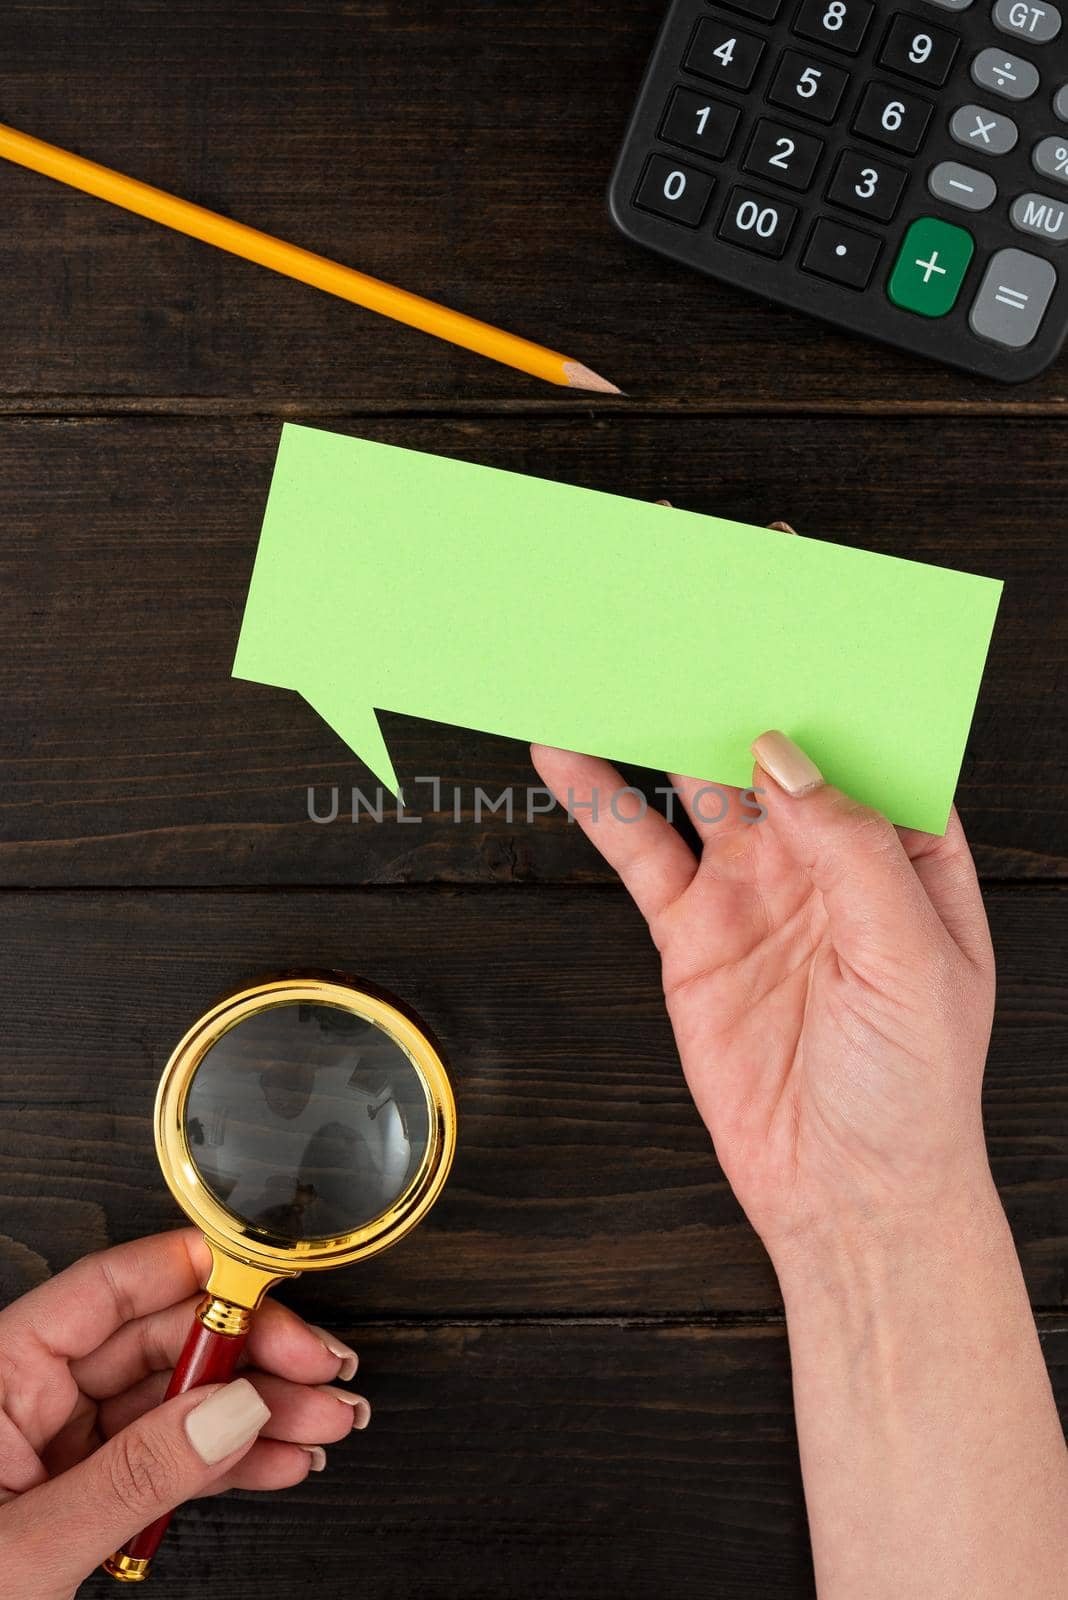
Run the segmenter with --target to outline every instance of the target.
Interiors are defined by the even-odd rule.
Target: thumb
[[[19,1568],[27,1581],[19,1592],[30,1596],[69,1593],[101,1562],[149,1524],[188,1499],[210,1492],[249,1449],[271,1414],[252,1384],[242,1378],[223,1386],[190,1391],[143,1415],[72,1469],[24,1494],[4,1511],[7,1576]]]
[[[785,734],[774,730],[761,735],[751,747],[762,774],[773,780],[763,795],[769,823],[793,860],[806,871],[823,898],[836,951],[852,966],[875,974],[916,947],[917,935],[941,933],[941,925],[895,828],[886,818],[826,784],[816,764]]]

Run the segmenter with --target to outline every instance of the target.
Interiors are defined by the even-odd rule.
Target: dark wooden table
[[[961,782],[960,803],[983,873],[1000,963],[1000,1002],[986,1090],[989,1142],[1056,1384],[1068,1403],[1068,1071],[1066,1059],[1063,483],[1068,366],[1019,391],[990,386],[854,341],[628,250],[605,221],[603,187],[662,7],[654,0],[435,3],[89,4],[11,0],[0,13],[4,121],[586,359],[629,391],[627,402],[571,398],[3,165],[0,305],[0,703],[2,707],[0,1269],[7,1298],[89,1250],[175,1222],[152,1155],[149,1108],[161,1066],[179,1033],[220,990],[273,968],[310,963],[354,969],[409,998],[443,1039],[458,1083],[463,1136],[451,1188],[421,1232],[364,1268],[297,1285],[286,1298],[357,1344],[376,1419],[303,1488],[272,1500],[233,1496],[183,1511],[152,1584],[161,1595],[431,1597],[435,1600],[798,1599],[812,1593],[780,1298],[767,1260],[724,1183],[680,1078],[644,927],[590,848],[559,813],[531,825],[471,816],[472,789],[531,781],[525,746],[391,716],[387,730],[402,778],[431,773],[461,787],[465,816],[411,826],[310,822],[306,794],[365,782],[363,767],[297,697],[228,677],[280,423],[286,418],[755,522],[784,516],[809,533],[1006,578],[1005,598]]]

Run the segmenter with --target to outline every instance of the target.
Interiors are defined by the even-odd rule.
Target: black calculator
[[[1068,25],[1053,0],[917,0],[905,6],[869,0],[673,0],[648,67],[609,189],[611,216],[627,238],[705,273],[851,331],[997,380],[1030,379],[1052,363],[1068,331]]]

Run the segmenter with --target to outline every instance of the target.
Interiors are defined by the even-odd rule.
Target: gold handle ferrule
[[[149,1575],[151,1567],[151,1559],[139,1559],[118,1552],[107,1559],[103,1564],[103,1570],[119,1582],[130,1583],[137,1583],[145,1581]]]
[[[247,1308],[236,1305],[218,1296],[209,1294],[197,1309],[196,1314],[199,1321],[213,1333],[234,1337],[247,1334],[251,1323],[251,1312]]]

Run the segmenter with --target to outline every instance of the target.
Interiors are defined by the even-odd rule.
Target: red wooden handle
[[[247,1331],[233,1335],[214,1332],[207,1327],[196,1317],[167,1389],[165,1399],[204,1385],[226,1381],[230,1379],[247,1337]],[[168,1512],[137,1535],[124,1546],[120,1554],[138,1562],[148,1561],[156,1554],[174,1512]]]

